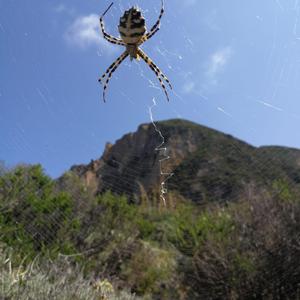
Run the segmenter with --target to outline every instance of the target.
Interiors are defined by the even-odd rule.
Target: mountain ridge
[[[228,201],[236,198],[246,193],[249,188],[265,189],[272,186],[276,180],[282,180],[299,189],[300,179],[300,150],[292,148],[276,146],[268,146],[256,147],[232,136],[210,128],[187,120],[175,119],[155,122],[164,137],[164,142],[151,122],[139,125],[135,132],[127,133],[113,144],[107,143],[102,156],[86,165],[72,166],[71,171],[79,176],[84,184],[95,194],[99,194],[109,190],[118,194],[124,194],[133,202],[139,203],[142,197],[149,199],[157,198],[161,189],[161,184],[168,176],[161,176],[160,172],[168,174],[174,172],[174,176],[167,180],[166,187],[170,193],[169,197],[183,197],[200,204],[212,201]],[[161,151],[157,151],[157,146],[166,147],[166,155]],[[162,169],[160,169],[160,161],[162,161]]]

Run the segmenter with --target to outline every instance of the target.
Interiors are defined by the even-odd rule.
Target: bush
[[[287,203],[281,199],[281,194],[278,198],[262,197],[258,199],[251,199],[230,206],[227,210],[231,215],[235,224],[234,229],[226,239],[218,239],[215,235],[211,235],[195,254],[191,263],[191,272],[186,275],[186,282],[191,285],[191,295],[206,299],[295,299],[299,296],[300,270],[299,264],[300,250],[299,232],[300,226],[300,206],[296,203]]]
[[[53,181],[43,173],[41,166],[20,166],[0,177],[0,225],[3,230],[0,235],[1,240],[7,244],[22,251],[28,255],[29,253],[34,256],[36,251],[40,251],[58,244],[64,244],[66,241],[66,231],[70,232],[70,226],[74,226],[74,221],[72,217],[72,210],[73,204],[70,195],[65,192],[56,192]]]
[[[124,264],[121,272],[121,276],[131,287],[131,289],[139,295],[152,295],[156,294],[160,295],[159,299],[176,299],[176,290],[174,290],[174,280],[176,280],[176,265],[177,267],[176,257],[174,251],[160,249],[148,242],[144,242],[138,250],[137,252],[133,253],[131,260]],[[170,296],[171,293],[173,297]]]

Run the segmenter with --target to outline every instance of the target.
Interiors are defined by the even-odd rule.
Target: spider
[[[113,4],[112,2],[100,18],[100,25],[103,36],[108,42],[126,47],[126,49],[106,71],[98,81],[104,83],[103,92],[103,99],[106,103],[105,94],[109,82],[113,74],[121,63],[129,56],[131,61],[134,59],[140,60],[141,58],[147,63],[158,79],[168,101],[170,100],[164,83],[164,79],[172,90],[172,85],[168,79],[148,56],[139,46],[154,36],[156,32],[160,29],[160,22],[164,12],[164,1],[162,0],[162,4],[160,14],[157,21],[153,26],[150,31],[146,31],[145,19],[138,7],[133,7],[126,11],[120,19],[120,22],[118,28],[121,38],[117,38],[112,36],[105,31],[103,19],[104,16],[109,10]]]

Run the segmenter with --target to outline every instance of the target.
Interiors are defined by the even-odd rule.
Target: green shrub
[[[51,178],[45,175],[40,165],[36,166],[19,166],[17,167],[0,178],[0,220],[1,232],[0,237],[2,241],[11,246],[34,256],[36,251],[40,251],[44,249],[56,248],[66,242],[66,228],[74,225],[72,214],[73,205],[72,199],[67,192],[56,192],[54,183]],[[63,248],[71,248],[67,241],[68,247],[61,246]]]
[[[167,286],[171,287],[174,282],[176,266],[176,257],[174,251],[161,249],[148,242],[143,242],[137,252],[132,253],[132,259],[122,266],[121,275],[131,287],[131,289],[139,295],[144,295],[163,294],[164,290],[163,286]]]

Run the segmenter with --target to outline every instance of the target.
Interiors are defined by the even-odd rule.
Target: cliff
[[[125,135],[113,145],[108,143],[101,158],[92,161],[87,165],[72,166],[71,171],[79,176],[84,183],[95,195],[110,190],[114,193],[127,195],[130,200],[138,203],[143,199],[159,198],[162,182],[167,181],[165,186],[168,190],[168,197],[182,197],[197,203],[202,204],[212,201],[230,201],[242,196],[247,196],[252,190],[263,189],[274,193],[274,185],[279,182],[286,184],[293,188],[299,189],[300,179],[300,150],[282,147],[265,147],[257,148],[231,136],[189,121],[181,120],[169,120],[156,123],[162,133],[164,141],[152,124],[144,124],[139,126],[136,132]],[[169,173],[175,173],[171,178],[167,179]],[[167,151],[157,150],[159,146]]]

